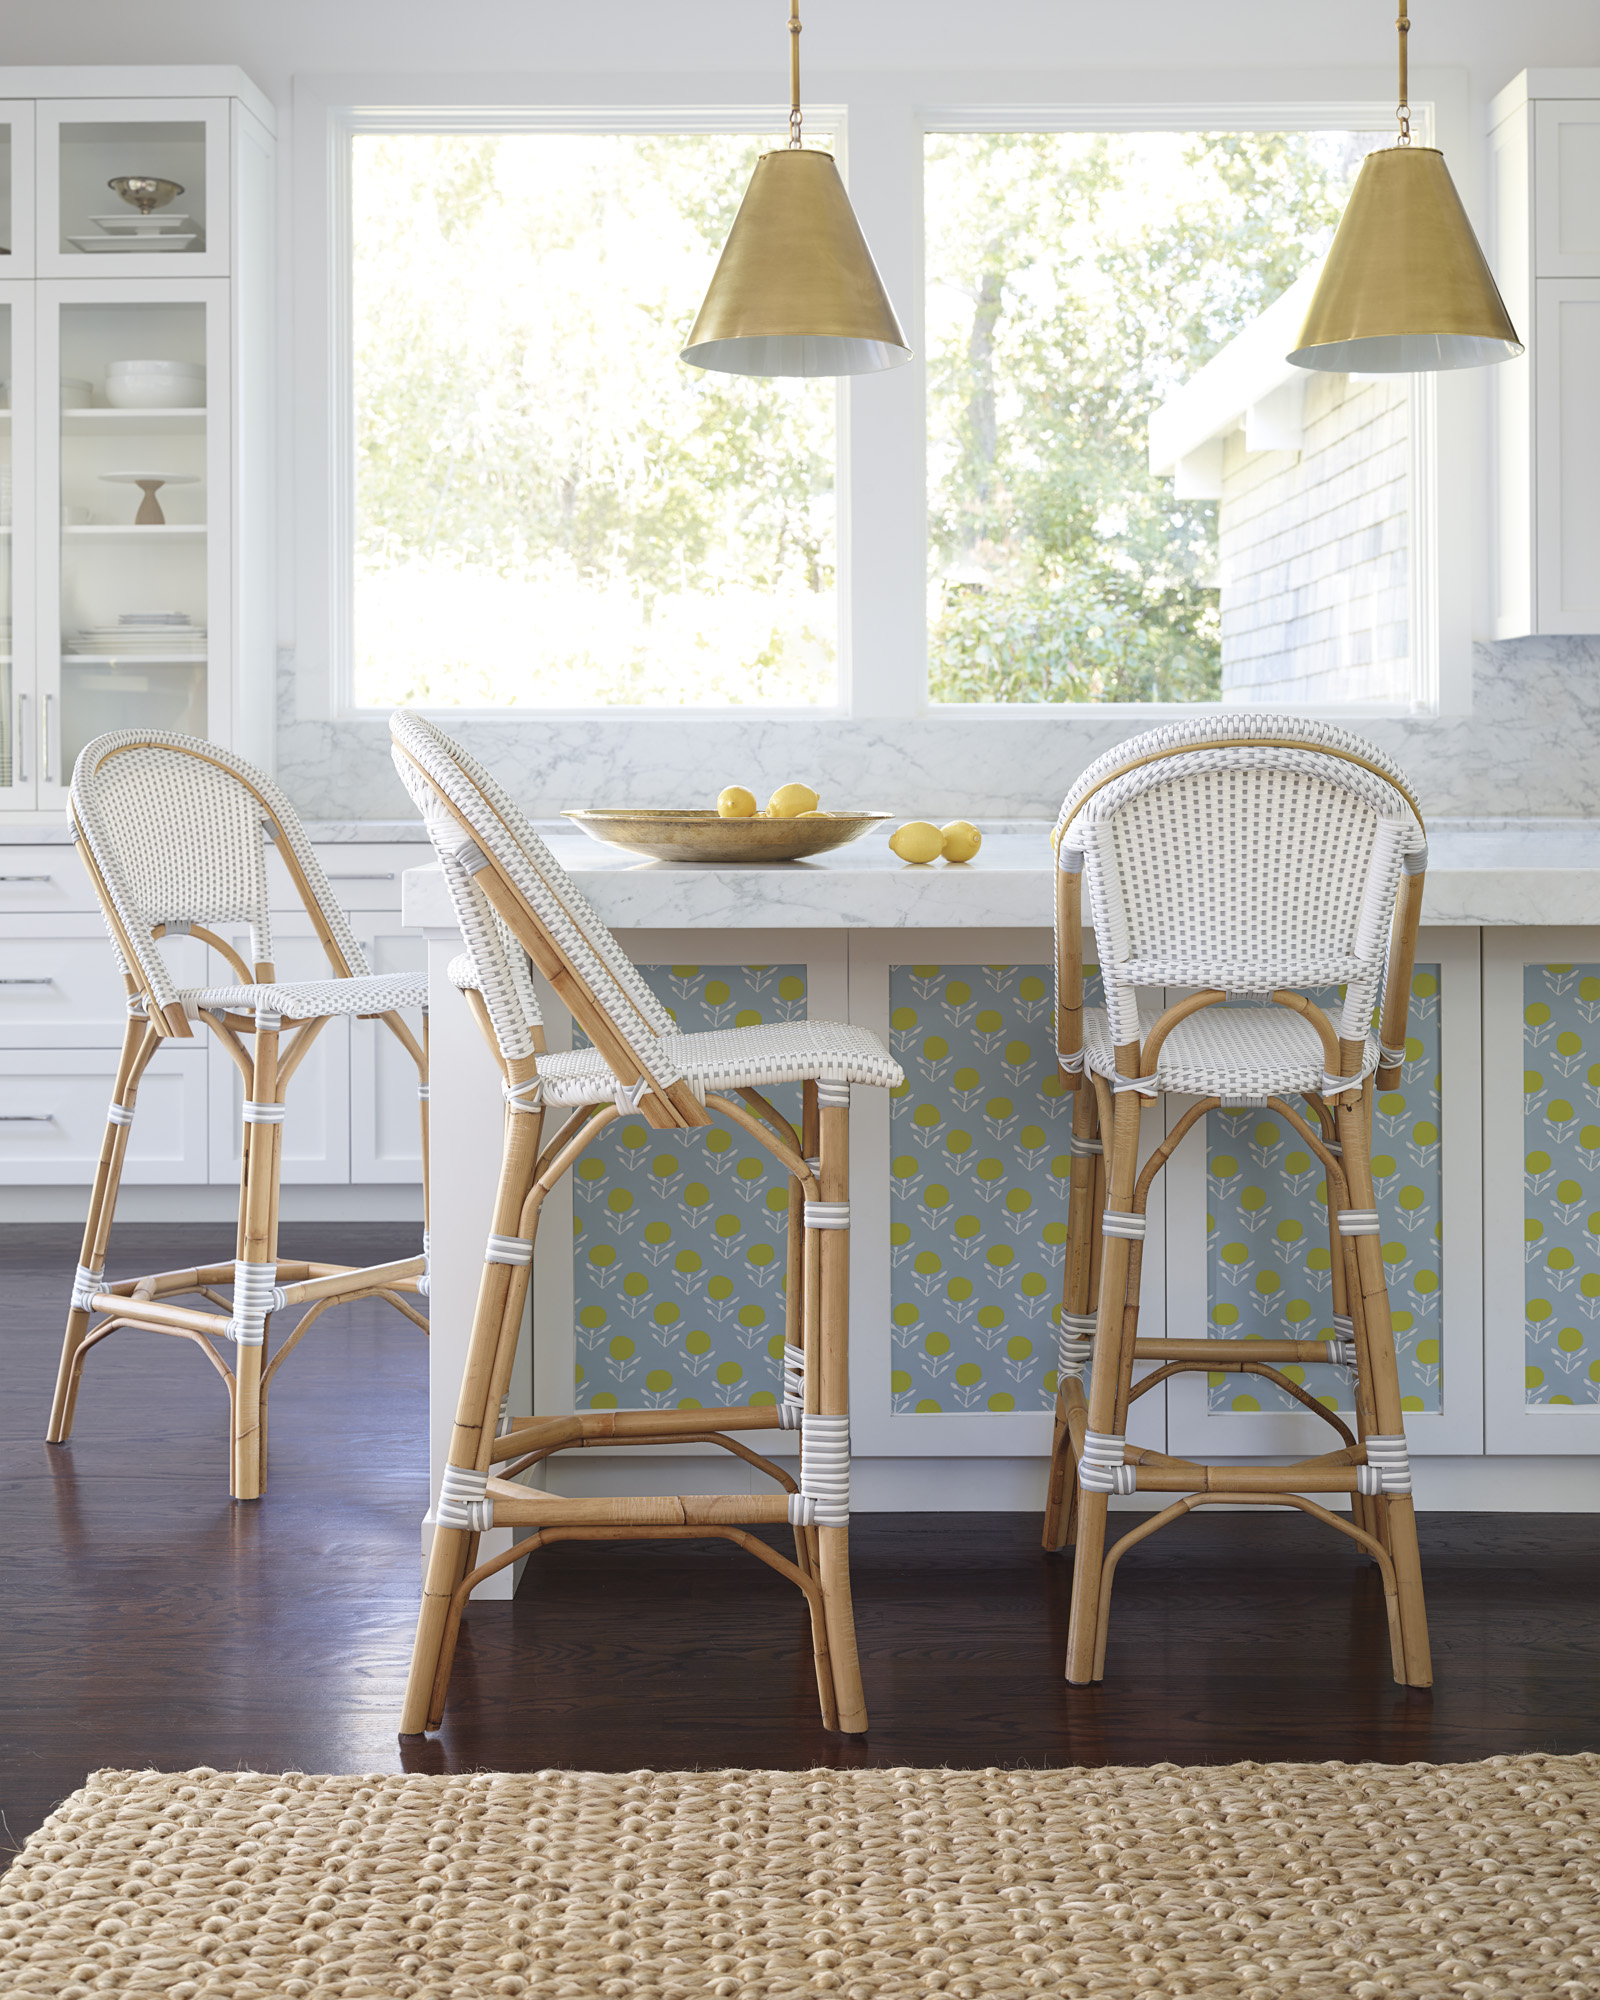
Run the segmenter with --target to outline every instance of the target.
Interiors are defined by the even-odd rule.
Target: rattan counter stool
[[[1371,1167],[1373,1093],[1399,1081],[1427,852],[1422,822],[1402,772],[1378,750],[1338,728],[1300,718],[1245,712],[1153,729],[1093,762],[1068,793],[1056,827],[1058,1048],[1062,1074],[1075,1093],[1058,1401],[1044,1546],[1075,1545],[1066,1677],[1077,1684],[1103,1679],[1113,1571],[1128,1548],[1201,1504],[1293,1505],[1360,1543],[1382,1569],[1395,1680],[1426,1687],[1432,1678],[1408,1459]],[[1324,1341],[1139,1337],[1139,1277],[1149,1188],[1185,1134],[1220,1106],[1266,1105],[1295,1129],[1326,1175],[1335,1338]],[[1337,1448],[1289,1466],[1211,1466],[1127,1443],[1130,1402],[1174,1373],[1239,1368],[1271,1379],[1336,1431]],[[1353,1369],[1356,1430],[1304,1392],[1282,1368],[1328,1361]],[[1180,1496],[1105,1550],[1109,1496],[1152,1491]],[[1142,1113],[1168,1092],[1193,1097],[1141,1170],[1138,1163]],[[1105,1010],[1084,1011],[1081,943],[1085,886],[1104,987]],[[1335,986],[1345,995],[1336,1022],[1298,988]],[[1349,1516],[1308,1496],[1349,1494]],[[1380,1035],[1368,1029],[1381,995]],[[1159,1364],[1135,1384],[1139,1361]],[[1189,991],[1166,1005],[1159,989]]]
[[[403,710],[391,722],[396,767],[428,825],[472,963],[452,968],[500,1065],[506,1105],[501,1171],[429,1559],[401,1733],[437,1728],[443,1715],[461,1612],[473,1588],[495,1570],[556,1540],[727,1538],[800,1588],[808,1602],[822,1718],[827,1728],[857,1734],[868,1727],[854,1633],[849,1577],[848,1132],[851,1085],[897,1086],[902,1072],[874,1035],[852,1026],[810,1020],[682,1035],[632,963],[500,785],[436,727]],[[784,1393],[777,1405],[666,1410],[594,1410],[507,1420],[504,1412],[542,1203],[595,1137],[625,1111],[659,1130],[705,1130],[718,1110],[789,1172]],[[572,1499],[517,1483],[516,1474],[564,1449],[690,1442],[728,1450],[775,1481],[771,1495]],[[547,1055],[527,966],[530,960],[593,1046]],[[777,1429],[799,1431],[799,1481],[740,1437]],[[762,1095],[766,1085],[803,1084],[801,1134]],[[494,1525],[526,1531],[505,1554],[479,1564],[477,1537]],[[793,1562],[747,1529],[778,1522],[794,1529]],[[544,1129],[550,1111],[567,1114],[551,1136]]]
[[[223,1378],[230,1398],[230,1492],[239,1501],[260,1497],[264,1483],[267,1395],[272,1378],[314,1321],[332,1304],[377,1295],[425,1330],[428,1322],[403,1296],[427,1291],[425,1255],[367,1268],[278,1259],[280,1161],[288,1084],[326,1022],[344,1016],[380,1019],[417,1064],[426,1174],[427,1132],[426,979],[424,974],[373,975],[288,799],[267,777],[213,743],[172,733],[130,730],[96,737],[78,757],[69,794],[69,821],[106,921],[128,996],[128,1018],[75,1279],[47,1437],[54,1444],[69,1440],[86,1355],[114,1331],[141,1328],[192,1339]],[[216,1037],[243,1074],[244,1100],[236,1258],[220,1264],[106,1282],[105,1261],[140,1079],[163,1040],[191,1041],[197,1021]],[[328,958],[328,978],[279,982],[274,973],[266,846],[274,845]],[[158,940],[192,934],[227,962],[238,983],[187,989],[176,986]],[[267,1328],[274,1312],[302,1308],[298,1323],[267,1359]],[[212,925],[248,925],[252,958],[249,966]],[[421,1040],[403,1018],[406,1009],[423,1009]],[[177,1301],[194,1294],[217,1311]]]

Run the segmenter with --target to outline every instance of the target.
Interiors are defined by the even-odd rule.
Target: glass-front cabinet
[[[83,745],[107,730],[151,728],[204,736],[260,756],[240,710],[269,715],[273,650],[270,607],[271,110],[236,71],[162,72],[166,95],[24,101],[20,85],[62,73],[0,69],[0,812],[56,815]],[[238,94],[217,94],[231,75]]]

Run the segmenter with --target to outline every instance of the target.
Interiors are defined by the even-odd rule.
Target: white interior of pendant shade
[[[902,365],[911,359],[910,350],[887,342],[832,336],[782,334],[707,341],[683,350],[681,359],[693,366],[712,371],[759,377],[833,377],[876,372]]]
[[[1479,366],[1514,358],[1525,351],[1520,343],[1482,335],[1411,333],[1334,342],[1293,350],[1285,359],[1299,367],[1326,373],[1399,374],[1442,371]]]

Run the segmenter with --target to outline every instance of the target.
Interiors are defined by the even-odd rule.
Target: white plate
[[[72,237],[68,240],[82,251],[89,253],[152,251],[176,251],[186,249],[198,239],[195,233],[178,235],[144,235],[131,237],[104,235],[97,237]]]
[[[145,472],[123,471],[112,471],[97,475],[101,480],[114,483],[139,484],[158,481],[165,485],[179,485],[199,483],[201,476],[178,473],[150,471]]]
[[[116,233],[130,232],[151,233],[181,229],[190,224],[191,218],[186,214],[164,211],[145,217],[125,210],[122,214],[109,216],[93,216],[89,219],[101,229]]]

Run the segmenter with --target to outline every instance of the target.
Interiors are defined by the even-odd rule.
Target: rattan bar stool
[[[396,767],[428,825],[466,942],[471,966],[451,966],[501,1067],[506,1111],[501,1172],[432,1545],[400,1731],[412,1735],[441,1723],[462,1609],[473,1588],[493,1571],[556,1540],[725,1538],[750,1551],[803,1591],[809,1607],[823,1724],[853,1734],[868,1726],[854,1635],[849,1576],[848,1129],[851,1085],[897,1086],[902,1072],[873,1034],[851,1026],[812,1020],[682,1035],[624,952],[505,792],[451,740],[420,717],[401,711],[391,721]],[[670,1410],[596,1410],[507,1421],[504,1412],[542,1203],[592,1140],[624,1111],[661,1130],[705,1130],[714,1108],[782,1163],[789,1177],[784,1395],[778,1405]],[[771,1495],[572,1499],[516,1483],[516,1474],[566,1448],[689,1442],[726,1449],[773,1478]],[[594,1046],[548,1055],[527,967],[530,959]],[[777,1429],[800,1432],[799,1482],[735,1435]],[[766,1085],[803,1084],[801,1134],[762,1095]],[[527,1531],[508,1552],[480,1565],[477,1537],[494,1525]],[[747,1529],[778,1522],[794,1529],[793,1562]],[[567,1113],[551,1137],[544,1132],[548,1111]]]
[[[104,734],[87,745],[77,760],[69,795],[69,821],[102,909],[128,996],[128,1018],[75,1279],[47,1437],[57,1444],[70,1438],[85,1356],[112,1332],[133,1327],[192,1339],[224,1379],[230,1398],[230,1492],[243,1501],[263,1491],[267,1396],[272,1378],[309,1327],[331,1304],[378,1295],[426,1331],[427,1320],[403,1297],[427,1291],[425,1255],[367,1268],[278,1259],[279,1181],[287,1086],[327,1021],[344,1016],[380,1019],[416,1062],[427,1172],[426,976],[373,974],[287,799],[267,777],[213,743],[172,733],[132,731]],[[196,1021],[216,1036],[242,1073],[245,1097],[236,1257],[221,1264],[105,1282],[105,1260],[140,1078],[163,1040],[192,1041]],[[266,846],[274,844],[328,958],[330,976],[312,981],[278,981],[273,966]],[[179,934],[196,936],[227,962],[238,984],[182,989],[173,980],[158,941]],[[302,1308],[298,1323],[267,1360],[267,1333],[274,1312]],[[248,966],[213,926],[248,925],[253,963]],[[421,1040],[402,1017],[405,1009],[423,1009]],[[190,1294],[218,1310],[177,1303]]]
[[[1162,727],[1133,738],[1091,764],[1067,795],[1056,827],[1058,1051],[1063,1076],[1075,1091],[1066,1272],[1055,1439],[1043,1539],[1046,1549],[1075,1545],[1066,1678],[1080,1684],[1103,1678],[1112,1576],[1126,1549],[1202,1504],[1292,1505],[1358,1541],[1383,1571],[1395,1680],[1425,1687],[1432,1679],[1410,1474],[1371,1166],[1373,1095],[1399,1081],[1427,853],[1423,824],[1402,772],[1377,749],[1338,728],[1298,718],[1248,712]],[[1266,1105],[1295,1129],[1326,1175],[1335,1329],[1330,1341],[1139,1337],[1140,1264],[1150,1186],[1184,1135],[1220,1105]],[[1244,1369],[1275,1381],[1338,1434],[1337,1448],[1289,1466],[1210,1466],[1127,1443],[1128,1407],[1142,1391],[1182,1371]],[[1335,1362],[1354,1370],[1356,1432],[1280,1371],[1307,1362]],[[1144,1491],[1182,1495],[1105,1550],[1109,1496]],[[1195,1097],[1144,1167],[1138,1168],[1141,1114],[1167,1092]],[[1105,991],[1105,1010],[1084,1011],[1081,942],[1085,885]],[[1337,1023],[1297,988],[1343,987]],[[1348,1517],[1307,1496],[1349,1494]],[[1135,1362],[1159,1364],[1135,1385]],[[1164,1006],[1159,988],[1190,991]],[[1381,996],[1380,1035],[1368,1029]]]

